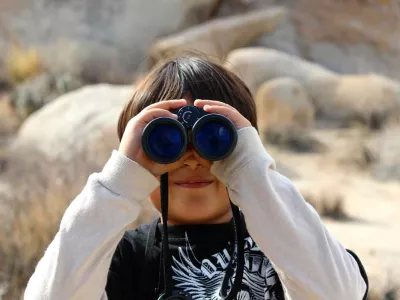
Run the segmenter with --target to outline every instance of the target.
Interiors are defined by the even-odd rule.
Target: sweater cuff
[[[231,181],[233,176],[238,173],[241,168],[250,163],[259,160],[268,161],[271,168],[276,169],[275,161],[273,159],[266,151],[257,131],[254,127],[246,127],[238,130],[238,141],[235,149],[230,156],[220,161],[214,162],[211,168],[211,172],[223,183],[228,186]]]
[[[159,184],[157,178],[146,169],[136,162],[130,159],[115,149],[110,158],[104,167],[100,175],[99,181],[112,192],[130,199],[134,197],[138,199],[146,199],[153,190],[156,189]]]

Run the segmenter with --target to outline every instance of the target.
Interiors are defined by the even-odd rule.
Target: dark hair
[[[218,64],[210,60],[195,56],[183,56],[176,58],[167,60],[154,67],[149,73],[137,86],[131,99],[120,114],[118,125],[118,136],[121,141],[126,126],[130,119],[137,115],[142,110],[149,105],[161,101],[173,99],[180,99],[189,94],[193,100],[200,99],[216,100],[227,103],[236,109],[257,129],[257,123],[256,106],[250,91],[243,81],[232,72]]]

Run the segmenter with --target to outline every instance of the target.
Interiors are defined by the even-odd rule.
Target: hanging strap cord
[[[171,264],[171,260],[169,248],[168,235],[168,177],[168,173],[164,173],[166,174],[161,175],[160,182],[161,203],[162,225],[163,229],[162,246],[163,254],[162,258],[163,262],[164,280],[164,295],[172,295],[172,285]]]
[[[220,292],[220,297],[224,300],[233,300],[236,296],[240,289],[243,277],[244,265],[244,226],[242,218],[240,212],[239,208],[231,202],[231,206],[232,210],[234,226],[236,243],[233,244],[231,255],[231,259],[226,271],[222,284]],[[229,280],[233,275],[234,270],[232,264],[234,260],[235,254],[235,245],[237,250],[236,269],[236,275],[229,294],[227,294]]]

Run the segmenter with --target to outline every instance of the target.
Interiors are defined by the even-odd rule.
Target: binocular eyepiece
[[[221,160],[230,155],[234,149],[237,143],[237,130],[233,123],[227,118],[219,114],[208,113],[201,109],[194,106],[184,106],[172,112],[178,116],[178,120],[167,117],[163,117],[157,118],[147,124],[142,133],[142,147],[145,153],[154,161],[165,165],[179,160],[184,154],[190,142],[194,149],[203,159],[214,161]]]

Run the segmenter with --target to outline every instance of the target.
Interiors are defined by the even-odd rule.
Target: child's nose
[[[190,155],[184,162],[184,165],[189,167],[193,170],[194,170],[201,165],[199,161],[196,159],[194,155]],[[192,152],[193,154],[193,150],[189,150]]]

